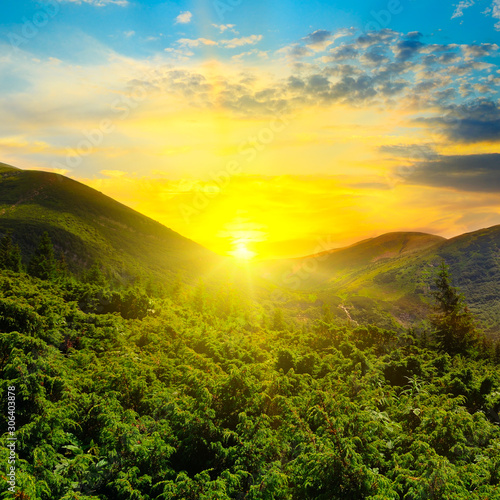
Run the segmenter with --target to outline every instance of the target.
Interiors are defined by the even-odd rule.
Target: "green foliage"
[[[176,293],[175,300],[155,297],[154,309],[145,291],[139,286],[120,290],[69,280],[54,283],[9,271],[0,272],[0,390],[17,387],[18,497],[33,500],[71,499],[288,500],[352,499],[383,500],[442,498],[483,500],[496,497],[500,484],[500,377],[493,359],[455,356],[418,345],[416,339],[370,325],[350,327],[331,324],[327,314],[310,328],[296,328],[289,320],[278,328],[262,328],[260,312],[253,310],[235,293],[201,287]],[[7,429],[6,413],[0,415],[0,428]],[[5,477],[0,477],[0,488],[6,492]],[[1,448],[0,460],[5,460],[7,449]]]
[[[465,304],[464,296],[456,288],[451,285],[451,280],[447,265],[443,262],[441,266],[435,282],[436,288],[432,293],[436,301],[436,307],[437,313],[431,317],[431,324],[434,330],[434,337],[439,348],[451,354],[466,353],[473,344],[477,342],[477,334],[473,317]]]
[[[13,243],[11,231],[7,233],[0,241],[0,269],[5,269],[10,270],[16,272],[22,272],[23,269],[21,257],[21,253],[20,249],[18,245]]]
[[[54,252],[54,248],[48,232],[44,232],[38,246],[30,260],[28,267],[28,273],[33,276],[45,280],[54,280],[57,278],[58,268]]]

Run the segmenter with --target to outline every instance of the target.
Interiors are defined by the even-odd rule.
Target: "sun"
[[[233,244],[234,248],[230,253],[235,259],[242,261],[248,261],[254,258],[256,253],[248,249],[246,243],[242,242],[236,242]]]

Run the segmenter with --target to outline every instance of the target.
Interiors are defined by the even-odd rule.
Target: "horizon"
[[[444,242],[472,233],[493,228],[500,225],[500,224],[494,224],[496,225],[479,227],[471,231],[457,234],[447,237],[437,234],[410,230],[399,230],[381,233],[365,238],[357,240],[347,245],[339,246],[328,246],[328,239],[321,240],[312,253],[286,256],[270,256],[260,259],[258,255],[248,251],[246,247],[242,248],[240,255],[237,250],[233,253],[227,254],[223,254],[213,251],[223,257],[231,257],[238,261],[247,263],[251,262],[256,264],[268,261],[290,260],[313,257],[325,253],[337,250],[344,250],[381,237],[396,234],[422,235],[443,238]],[[0,165],[4,165],[19,170],[29,171],[31,169],[23,169],[0,161]],[[61,175],[77,182],[78,180],[62,174],[54,173],[57,175]],[[170,229],[168,226],[159,221],[155,221]],[[126,206],[126,203],[123,203],[118,200],[114,200]],[[31,170],[35,172],[45,172],[40,170]],[[200,242],[192,240],[192,241],[203,246]],[[141,215],[148,217],[147,215],[137,211]],[[49,174],[55,172],[44,171]],[[98,193],[107,195],[96,190]],[[180,236],[185,236],[180,233]]]
[[[3,7],[0,27],[1,111],[0,158],[18,168],[57,172],[88,185],[219,254],[254,260],[308,256],[325,243],[333,250],[391,232],[420,232],[449,238],[500,224],[500,99],[500,0],[443,3],[365,0],[354,7],[346,0],[333,3],[320,0],[308,5],[289,0],[277,6],[261,2],[122,0],[49,0],[41,4],[24,0]]]

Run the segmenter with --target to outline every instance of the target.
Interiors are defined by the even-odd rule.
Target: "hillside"
[[[325,283],[334,281],[344,283],[349,282],[351,274],[355,271],[369,267],[373,265],[380,266],[393,259],[418,253],[444,242],[445,238],[424,233],[399,232],[395,233],[388,233],[375,238],[367,239],[344,248],[336,249],[305,257],[292,259],[265,261],[256,264],[256,269],[269,279],[275,282],[281,280],[285,284],[293,280],[296,289],[305,289]],[[292,274],[299,278],[294,280]]]
[[[93,189],[61,175],[39,171],[20,170],[0,163],[0,233],[11,229],[25,257],[30,255],[36,247],[42,233],[46,230],[51,237],[57,252],[63,253],[70,269],[75,272],[88,267],[95,261],[101,262],[114,277],[123,280],[139,275],[153,275],[158,278],[167,279],[179,272],[187,276],[198,277],[211,271],[221,260],[217,255],[166,227]]]
[[[498,335],[500,331],[500,299],[498,293],[500,286],[500,225],[447,240],[441,237],[420,233],[390,233],[358,243],[349,247],[303,258],[259,263],[257,268],[260,275],[285,288],[309,293],[314,292],[320,300],[333,306],[336,315],[347,317],[359,322],[369,321],[387,326],[409,326],[417,324],[429,314],[432,301],[430,292],[436,268],[443,259],[449,266],[456,285],[461,288],[471,309],[477,317],[482,328],[491,335]]]
[[[229,282],[244,293],[250,292],[270,313],[278,306],[290,317],[304,323],[320,317],[325,306],[329,306],[334,317],[348,322],[376,324],[386,328],[400,329],[417,325],[430,315],[432,299],[430,292],[436,268],[443,259],[448,263],[456,283],[463,291],[470,307],[487,333],[494,336],[500,333],[500,301],[497,291],[500,287],[500,226],[463,235],[449,240],[425,233],[405,232],[390,233],[362,241],[351,246],[297,259],[276,260],[256,263],[251,277],[224,259],[183,236],[91,188],[61,175],[45,172],[21,170],[2,163],[0,167],[0,235],[11,229],[15,240],[21,247],[25,263],[33,253],[43,232],[49,233],[58,255],[63,255],[71,271],[78,274],[95,262],[101,262],[110,278],[123,283],[133,281],[139,276],[149,277],[158,282],[172,282],[177,274],[190,283],[207,278],[221,282]]]

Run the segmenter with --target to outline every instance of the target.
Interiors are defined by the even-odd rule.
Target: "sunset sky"
[[[57,171],[95,188],[217,252],[256,255],[260,258],[305,255],[321,249],[337,247],[390,231],[424,231],[448,237],[500,223],[500,0],[468,0],[456,1],[414,0],[314,1],[210,0],[165,2],[138,0],[21,0],[0,5],[0,161],[22,168]]]

